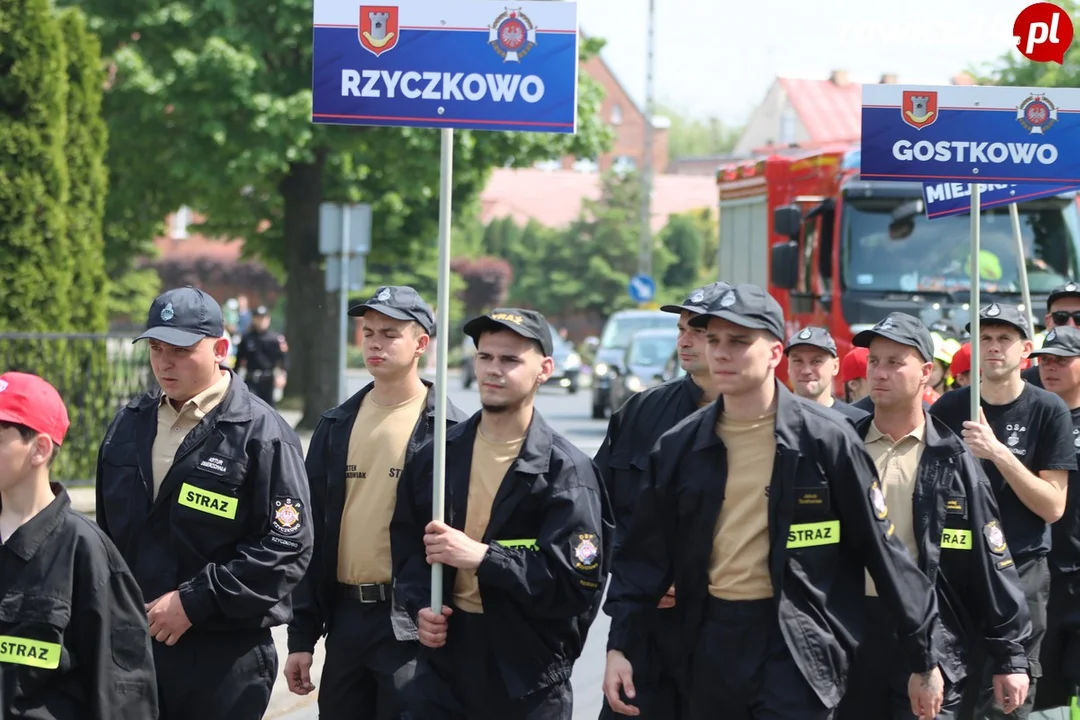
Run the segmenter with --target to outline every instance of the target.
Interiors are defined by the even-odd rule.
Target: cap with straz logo
[[[463,328],[464,333],[478,343],[481,334],[486,331],[508,329],[523,337],[539,342],[544,355],[551,356],[553,352],[553,341],[547,320],[542,314],[533,310],[514,308],[496,308],[489,313],[468,321]]]

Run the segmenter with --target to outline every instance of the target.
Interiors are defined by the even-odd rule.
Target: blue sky
[[[757,0],[750,2],[683,0],[657,0],[656,5],[655,84],[658,100],[695,117],[717,116],[727,123],[740,124],[761,99],[775,76],[827,78],[833,69],[845,69],[856,82],[876,82],[883,73],[895,73],[900,83],[947,84],[952,76],[970,65],[993,61],[1013,49],[1012,28],[1017,13],[1035,0],[982,0],[976,4],[949,0],[906,0],[902,3],[879,0],[829,0],[820,4],[803,0]],[[632,96],[641,103],[644,98],[647,0],[579,0],[580,26],[585,32],[608,40],[603,56]]]

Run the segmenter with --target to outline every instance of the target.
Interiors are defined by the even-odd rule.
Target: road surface
[[[591,402],[589,388],[583,388],[577,395],[569,395],[565,390],[545,387],[541,389],[536,406],[552,427],[565,436],[591,458],[602,442],[606,429],[606,421],[590,420]],[[608,625],[608,618],[601,612],[590,632],[584,652],[575,665],[572,679],[575,697],[574,720],[597,720],[601,705],[601,684],[603,675]],[[267,720],[317,720],[318,716],[314,694],[305,698],[290,695],[279,675]],[[449,398],[465,412],[472,413],[479,410],[479,397],[476,389],[462,390],[456,374],[451,376],[449,384]],[[355,374],[350,377],[350,393],[358,391],[369,378],[365,375]],[[321,665],[322,645],[316,649],[316,668]],[[280,661],[283,667],[285,657],[283,652]],[[318,687],[318,679],[312,679]]]

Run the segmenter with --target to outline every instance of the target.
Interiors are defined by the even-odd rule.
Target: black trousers
[[[1038,680],[1042,675],[1040,659],[1041,648],[1047,629],[1047,607],[1050,591],[1050,575],[1046,556],[1035,556],[1017,560],[1016,565],[1032,622],[1032,634],[1024,646],[1029,663],[1030,686],[1025,704],[1007,715],[994,701],[992,682],[993,671],[984,648],[977,641],[969,668],[969,678],[979,678],[979,683],[969,682],[964,701],[963,717],[970,717],[976,720],[1028,720],[1033,712]]]
[[[246,383],[251,392],[264,401],[271,407],[275,407],[274,393],[275,387],[275,378],[271,371],[255,371],[259,373],[268,373],[266,374],[259,374],[256,378],[248,379]]]
[[[1047,609],[1047,628],[1041,651],[1040,660],[1042,675],[1039,681],[1039,691],[1035,706],[1035,710],[1069,706],[1077,695],[1080,687],[1080,572],[1069,575],[1053,577]]]
[[[498,664],[513,662],[512,658],[496,658],[487,641],[482,616],[456,610],[449,620],[447,644],[440,649],[421,648],[418,658],[416,675],[409,697],[409,720],[573,720],[573,695],[569,678],[539,689],[522,698],[511,698],[501,680]]]
[[[838,708],[837,720],[865,720],[872,718],[883,720],[912,720],[916,717],[911,713],[907,687],[911,673],[904,667],[904,657],[896,635],[894,619],[877,597],[867,597],[865,607],[865,627],[864,636],[855,655],[844,696]],[[963,685],[953,685],[946,680],[945,699],[937,720],[952,720],[958,717],[963,694]]]
[[[835,711],[825,707],[798,668],[781,633],[773,600],[732,602],[710,598],[707,618],[693,654],[686,691],[690,720],[831,720]]]
[[[318,701],[320,720],[399,720],[404,717],[404,699],[415,673],[417,642],[400,642],[394,635],[390,617],[391,602],[365,604],[356,599],[339,596],[325,645],[326,654],[320,682]]]
[[[649,618],[649,625],[640,646],[628,648],[625,654],[632,665],[636,697],[630,702],[640,710],[639,720],[682,720],[686,715],[685,699],[681,690],[681,674],[679,670],[684,660],[681,641],[681,626],[677,612],[673,609],[657,609]],[[610,708],[605,697],[599,719],[604,720],[617,720],[627,717],[617,713]]]
[[[242,630],[233,632],[201,632],[193,628],[183,635],[176,645],[170,647],[155,640],[153,646],[160,705],[160,720],[261,720],[268,706],[278,667],[277,653],[269,629]]]

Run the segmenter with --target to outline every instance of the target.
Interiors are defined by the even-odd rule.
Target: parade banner
[[[928,220],[966,214],[970,212],[971,185],[964,183],[955,182],[951,183],[923,183],[924,203]],[[983,210],[1010,204],[1028,201],[1076,191],[1078,186],[1045,185],[992,184],[979,184],[981,206]]]
[[[346,0],[314,0],[313,123],[425,127],[504,131],[574,133],[576,129],[578,56],[577,3],[571,2],[524,1],[508,4],[487,0],[410,0],[393,4],[360,4]]]
[[[882,84],[862,86],[861,177],[868,180],[903,180],[939,183],[946,181],[988,184],[1018,183],[1080,185],[1080,89],[964,86],[915,86]]]

